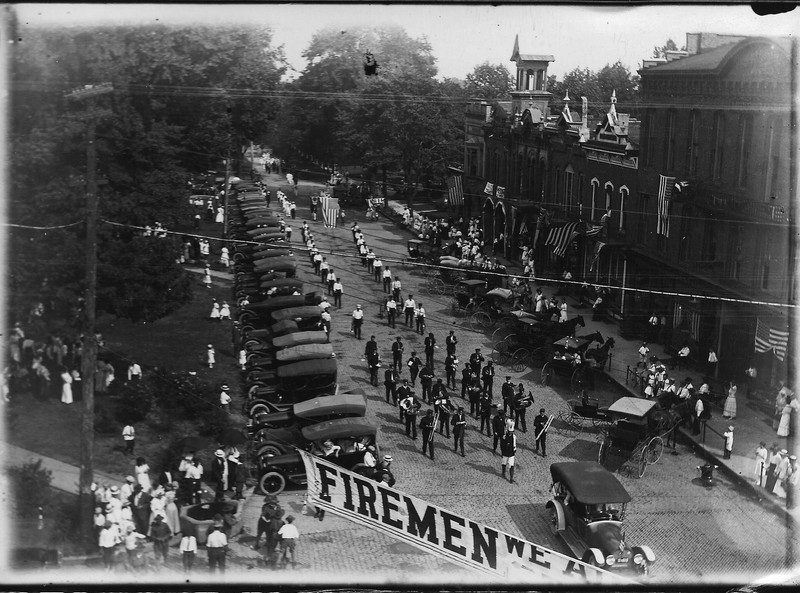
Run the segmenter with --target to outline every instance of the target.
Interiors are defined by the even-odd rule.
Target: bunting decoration
[[[322,213],[325,226],[331,228],[336,228],[339,211],[339,207],[338,198],[330,197],[332,196],[323,195],[322,200]]]
[[[789,336],[789,331],[779,330],[771,327],[757,318],[755,338],[755,352],[762,353],[772,350],[777,358],[781,361],[785,359]]]
[[[461,206],[464,202],[462,182],[462,178],[459,176],[452,176],[447,178],[448,192],[450,205],[455,206]]]
[[[660,175],[660,179],[658,195],[657,211],[657,233],[669,238],[669,226],[670,206],[672,198],[672,194],[675,186],[675,177],[671,177]]]
[[[580,223],[575,222],[551,228],[544,245],[552,245],[554,254],[560,257],[564,256],[568,247],[576,237],[580,234],[578,230]]]

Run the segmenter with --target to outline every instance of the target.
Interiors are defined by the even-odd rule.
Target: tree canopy
[[[189,216],[186,183],[189,173],[222,168],[230,144],[235,162],[243,145],[266,140],[272,130],[277,103],[269,95],[278,85],[283,72],[282,53],[271,46],[271,33],[264,28],[232,26],[192,27],[122,27],[28,28],[15,31],[26,42],[13,45],[10,132],[12,145],[10,219],[16,224],[36,227],[73,225],[50,230],[22,229],[11,235],[12,251],[20,256],[9,262],[13,295],[24,295],[22,303],[37,297],[70,310],[82,293],[84,195],[86,190],[86,132],[89,121],[96,122],[99,218],[120,224],[115,227],[101,222],[98,228],[98,284],[106,289],[98,295],[98,309],[134,318],[153,319],[172,310],[188,296],[188,282],[177,264],[178,240],[146,241],[125,225],[144,226],[159,221],[169,229]],[[108,82],[113,85],[114,93],[88,101],[68,102],[64,96],[78,86]]]
[[[637,115],[639,99],[638,75],[632,74],[628,68],[618,61],[613,64],[608,64],[596,72],[588,68],[576,68],[564,75],[563,79],[559,80],[554,76],[548,77],[548,89],[553,95],[552,107],[560,110],[567,91],[571,101],[579,105],[582,97],[587,96],[590,116],[597,118],[608,112],[611,102],[611,93],[616,92],[618,111]]]
[[[491,100],[493,99],[502,100],[510,98],[510,92],[515,89],[514,80],[505,65],[501,64],[491,64],[487,61],[475,66],[472,73],[467,74],[465,87],[466,93],[469,97],[481,98]]]

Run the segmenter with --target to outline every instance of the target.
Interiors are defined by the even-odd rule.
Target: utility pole
[[[95,328],[97,279],[96,278],[97,256],[96,235],[98,204],[96,170],[96,156],[95,135],[97,115],[94,111],[95,97],[113,92],[113,87],[109,82],[99,85],[87,85],[66,95],[69,100],[89,100],[89,114],[87,132],[87,189],[85,259],[86,291],[85,295],[81,369],[83,406],[81,430],[79,493],[80,517],[80,532],[86,540],[92,532],[92,521],[94,502],[94,495],[91,488],[93,480],[94,410],[94,379],[97,353],[96,332]]]

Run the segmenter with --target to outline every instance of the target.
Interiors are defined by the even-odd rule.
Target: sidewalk
[[[780,448],[789,448],[786,438],[778,437],[772,427],[772,416],[762,402],[751,400],[740,394],[737,398],[737,413],[734,421],[722,417],[723,400],[716,404],[711,404],[712,417],[707,423],[704,442],[702,433],[694,436],[688,426],[680,428],[679,433],[711,463],[718,466],[750,491],[760,501],[784,512],[796,520],[800,520],[800,508],[787,509],[785,500],[754,484],[755,478],[755,451],[761,440],[769,447],[776,442]],[[620,338],[618,325],[610,321],[593,321],[591,308],[578,308],[576,298],[566,296],[570,319],[576,315],[583,315],[586,326],[578,333],[585,335],[599,331],[604,338],[613,337],[615,344],[605,371],[610,378],[635,397],[642,397],[639,390],[627,384],[628,367],[635,370],[639,358],[638,349],[641,345],[641,339]],[[680,370],[668,371],[668,376],[675,379],[678,386],[688,377],[697,390],[702,384],[703,373],[691,368]],[[731,459],[723,459],[723,434],[729,426],[734,426],[734,444]],[[649,344],[651,356],[656,356],[667,365],[671,357],[661,345]],[[389,199],[390,218],[396,220],[401,216],[406,204]],[[522,275],[522,266],[499,256],[499,260],[511,275]],[[548,298],[557,288],[557,281],[538,280],[537,285]]]

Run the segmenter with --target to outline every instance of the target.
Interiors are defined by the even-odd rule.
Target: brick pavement
[[[388,349],[395,335],[402,335],[409,354],[412,345],[422,354],[422,337],[401,325],[391,331],[377,315],[377,303],[383,293],[356,258],[337,256],[355,253],[349,229],[324,229],[308,220],[314,233],[330,253],[329,258],[345,286],[344,308],[334,316],[332,342],[340,360],[340,383],[343,388],[358,386],[367,389],[369,403],[367,417],[378,424],[382,451],[393,456],[399,488],[419,497],[565,553],[567,548],[550,533],[543,507],[549,488],[548,464],[555,461],[592,458],[597,453],[597,434],[586,430],[580,437],[554,432],[548,437],[548,459],[533,455],[531,434],[521,434],[517,484],[511,485],[499,476],[499,457],[492,455],[488,437],[477,434],[477,421],[470,420],[466,440],[466,459],[452,453],[452,441],[445,442],[437,435],[436,463],[421,456],[420,444],[405,437],[394,408],[383,401],[383,387],[369,387],[365,362],[360,361],[364,343],[355,341],[349,331],[349,313],[358,301],[366,310],[364,336],[376,335],[384,360],[392,360]],[[785,541],[785,523],[723,476],[718,476],[716,487],[708,491],[693,481],[700,460],[687,448],[679,446],[676,456],[666,454],[641,480],[623,475],[619,476],[634,498],[627,517],[629,538],[652,546],[659,557],[654,579],[665,580],[717,572],[730,576],[738,568],[752,575],[753,571],[772,570],[776,562],[772,557],[776,542]],[[302,542],[318,567],[339,569],[333,574],[350,574],[380,562],[381,572],[406,561],[412,567],[425,563],[414,549],[398,558],[403,546],[330,514],[322,523],[298,514],[301,503],[297,491],[281,495],[285,507],[293,510],[302,533],[313,535]],[[429,315],[429,327],[441,339],[451,327],[457,330],[462,355],[479,346],[489,352],[489,336],[468,330],[450,317],[447,297],[421,296]],[[378,253],[404,254],[406,236],[386,221],[368,222],[357,221]],[[564,405],[562,396],[554,389],[538,385],[539,369],[530,369],[517,373],[498,370],[494,397],[499,397],[499,384],[506,374],[530,387],[538,405],[554,411]],[[418,296],[421,278],[409,267],[401,271],[405,292],[413,290]],[[299,277],[310,284],[316,282],[310,268],[300,256]],[[247,506],[254,527],[261,498],[252,495]],[[750,519],[745,525],[730,518],[745,514]],[[441,369],[444,349],[436,353],[437,370]],[[687,531],[693,534],[690,542],[685,542]],[[365,560],[363,545],[371,551]],[[422,569],[415,576],[428,576]]]

